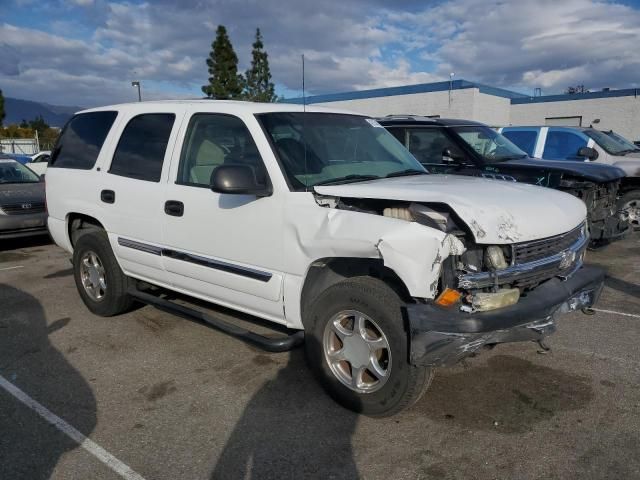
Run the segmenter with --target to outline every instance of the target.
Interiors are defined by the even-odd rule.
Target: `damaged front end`
[[[586,224],[569,232],[541,240],[494,246],[469,245],[461,256],[451,258],[444,264],[439,296],[432,302],[410,304],[406,308],[411,339],[410,362],[417,365],[444,366],[452,365],[482,348],[508,342],[527,341],[539,341],[555,331],[555,322],[560,314],[592,307],[600,295],[605,274],[600,268],[583,266],[583,260],[589,239]],[[459,292],[460,301],[448,307],[439,300],[450,291]]]
[[[581,179],[568,177],[561,180],[558,189],[575,196],[583,201],[587,207],[588,215],[588,225],[590,233],[590,248],[598,248],[616,240],[620,239],[630,232],[630,225],[623,212],[617,212],[617,196],[620,180],[598,183]]]
[[[605,274],[600,268],[583,266],[583,260],[590,239],[586,222],[565,233],[546,238],[523,241],[523,223],[505,213],[496,214],[494,225],[468,218],[463,219],[451,208],[444,204],[377,199],[333,197],[317,195],[316,202],[334,213],[328,215],[333,239],[339,233],[342,238],[356,237],[357,219],[348,215],[353,212],[370,214],[380,222],[386,219],[395,223],[385,225],[375,246],[385,266],[397,273],[413,300],[406,305],[410,344],[410,360],[413,365],[444,366],[451,365],[482,348],[500,343],[531,340],[540,341],[555,330],[555,321],[560,314],[592,307],[599,297]]]

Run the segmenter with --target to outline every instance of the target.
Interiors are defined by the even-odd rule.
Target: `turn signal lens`
[[[436,298],[435,303],[442,306],[449,307],[457,303],[461,299],[462,294],[456,290],[447,288]]]

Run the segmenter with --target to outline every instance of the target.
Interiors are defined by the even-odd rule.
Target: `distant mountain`
[[[3,122],[5,126],[11,124],[18,124],[24,119],[28,121],[34,119],[40,114],[48,124],[53,127],[62,127],[71,116],[76,112],[83,109],[79,107],[59,106],[31,101],[5,97],[5,108],[6,116]]]

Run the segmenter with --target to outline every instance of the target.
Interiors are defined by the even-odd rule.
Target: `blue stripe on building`
[[[306,97],[306,104],[334,102],[414,94],[438,92],[451,90],[459,90],[476,88],[482,93],[509,99],[511,104],[521,104],[605,98],[631,96],[638,98],[640,94],[640,88],[635,88],[572,94],[551,95],[534,97],[520,93],[475,82],[471,82],[462,79],[451,82],[446,81],[385,88],[317,95]],[[283,103],[303,104],[304,98],[283,99]]]

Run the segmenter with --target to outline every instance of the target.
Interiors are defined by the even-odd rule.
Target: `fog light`
[[[498,246],[490,246],[486,248],[485,257],[485,262],[487,267],[493,270],[499,270],[507,268],[506,260],[502,248]]]
[[[461,299],[462,294],[456,290],[447,288],[436,298],[435,303],[442,306],[449,307],[457,303]]]
[[[477,311],[487,311],[505,307],[517,303],[520,295],[519,289],[502,289],[494,293],[477,293],[472,296],[472,306]]]

